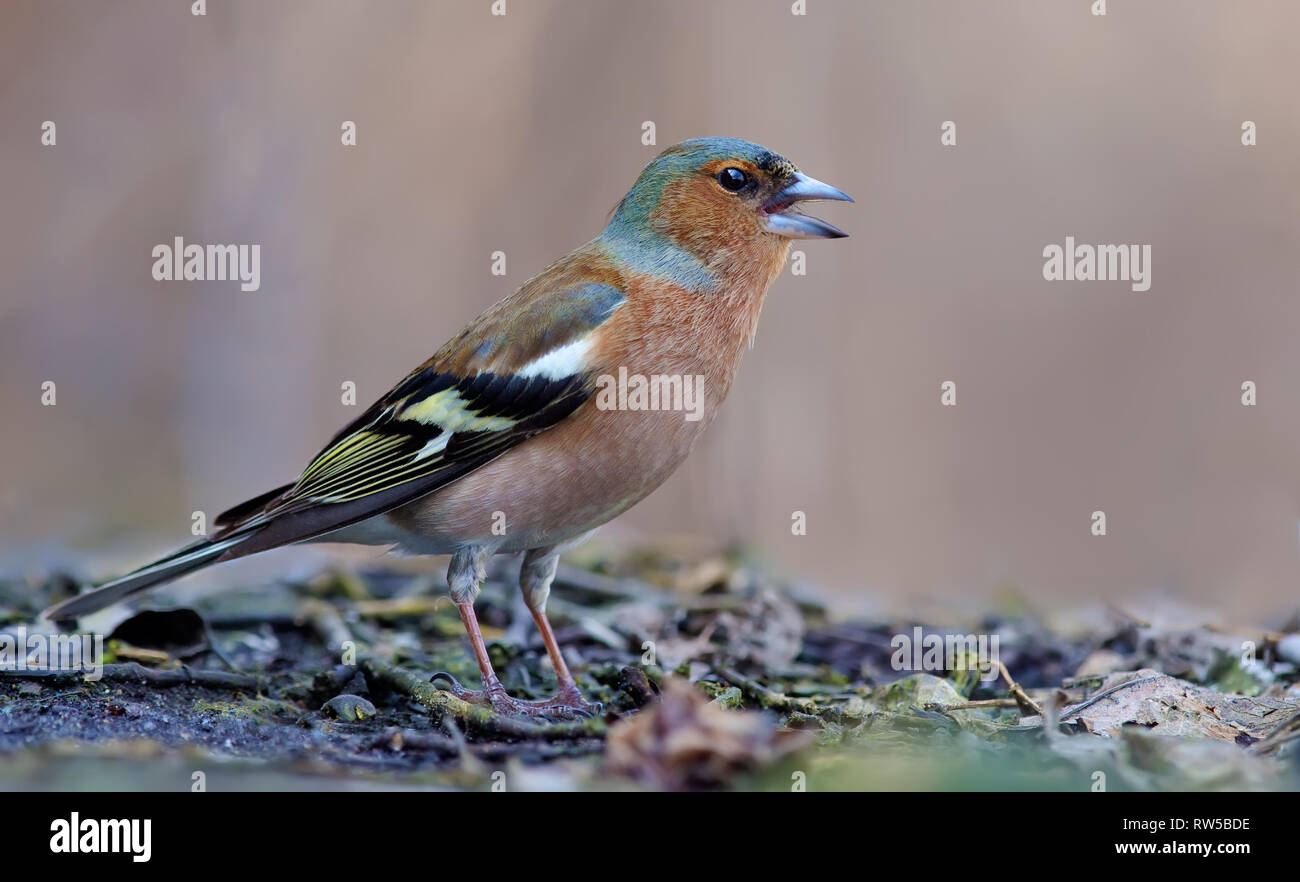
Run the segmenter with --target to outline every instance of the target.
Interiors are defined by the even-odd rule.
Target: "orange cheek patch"
[[[651,222],[662,232],[689,251],[698,255],[717,246],[731,244],[756,233],[757,223],[753,207],[742,199],[725,191],[710,177],[698,175],[682,181],[675,181],[665,185],[659,204],[651,216]],[[719,170],[729,165],[742,166],[746,164],[721,161],[708,164],[705,169],[716,165]]]

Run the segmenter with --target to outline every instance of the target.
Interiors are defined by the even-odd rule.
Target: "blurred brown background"
[[[1111,2],[1107,17],[1092,17],[1088,2],[809,2],[806,17],[791,16],[789,0],[630,3],[508,1],[506,17],[491,16],[490,0],[341,2],[209,0],[207,17],[192,17],[188,2],[5,2],[0,13],[0,366],[0,566],[8,572],[82,552],[108,573],[189,537],[190,511],[214,512],[291,477],[354,410],[340,404],[340,383],[355,380],[364,407],[481,310],[602,227],[609,210],[656,151],[683,138],[721,133],[762,142],[859,199],[816,212],[852,232],[847,242],[804,242],[809,274],[777,281],[732,399],[686,468],[606,534],[748,542],[779,570],[835,591],[844,603],[981,602],[1009,590],[1046,605],[1130,599],[1156,591],[1245,619],[1294,607],[1300,570],[1300,317],[1296,257],[1300,234],[1298,5],[1288,2]],[[1081,242],[1151,244],[1154,285],[1143,295],[1123,283],[1044,283],[1041,250],[1069,234]],[[244,294],[234,282],[153,282],[151,248],[177,236],[196,243],[261,243],[262,290]],[[939,384],[957,381],[958,407],[939,407]],[[358,147],[340,146],[341,121],[357,121]],[[1109,536],[1089,535],[1093,510],[1107,511]],[[1242,120],[1258,123],[1258,147],[1240,145]],[[1258,383],[1259,406],[1240,405],[1240,383]],[[492,251],[508,253],[508,277],[489,274]],[[939,145],[942,121],[957,122],[957,147]],[[57,382],[58,406],[39,406],[44,380]],[[39,145],[45,119],[57,122],[57,147]],[[791,536],[793,510],[807,512],[808,535]],[[644,120],[657,123],[658,147],[640,144]]]

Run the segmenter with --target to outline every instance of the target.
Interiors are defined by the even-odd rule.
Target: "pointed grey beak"
[[[793,182],[771,197],[763,204],[764,224],[768,231],[787,238],[840,238],[849,235],[828,223],[792,210],[798,202],[814,200],[854,201],[851,197],[836,188],[801,173],[796,173]]]

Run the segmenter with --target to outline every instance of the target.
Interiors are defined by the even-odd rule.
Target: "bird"
[[[808,200],[854,201],[846,193],[807,175],[782,155],[742,139],[714,137],[688,140],[665,149],[644,168],[599,235],[549,266],[479,316],[329,441],[294,480],[219,514],[209,535],[132,572],[57,604],[42,615],[63,624],[203,567],[297,542],[341,542],[383,546],[401,554],[450,555],[446,586],[466,630],[482,681],[477,691],[441,674],[453,694],[507,715],[571,718],[594,715],[601,708],[583,696],[560,650],[545,610],[560,555],[651,493],[683,462],[726,398],[744,352],[753,345],[761,308],[796,239],[841,238],[848,234],[797,209]],[[493,554],[522,554],[518,586],[543,640],[558,686],[554,698],[530,702],[510,696],[492,667],[473,607]],[[695,396],[695,409],[687,411],[679,387]]]

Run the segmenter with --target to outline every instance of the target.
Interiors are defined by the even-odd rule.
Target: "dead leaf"
[[[1297,702],[1280,699],[1258,699],[1216,691],[1148,669],[1114,674],[1105,679],[1095,694],[1063,711],[1062,720],[1076,720],[1090,732],[1116,736],[1126,724],[1147,727],[1157,734],[1176,737],[1193,736],[1235,742],[1242,733],[1258,739],[1300,707]]]
[[[808,733],[778,730],[768,717],[756,712],[724,710],[679,678],[666,680],[660,700],[639,713],[614,725],[607,736],[606,766],[611,770],[652,788],[676,790],[723,785],[740,772],[766,765],[810,742]]]

